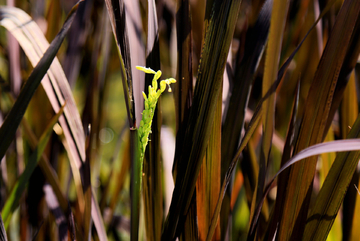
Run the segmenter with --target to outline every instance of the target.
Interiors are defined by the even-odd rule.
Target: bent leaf
[[[76,11],[78,7],[77,3],[70,13],[61,30],[51,44],[47,49],[42,58],[38,61],[36,66],[29,77],[25,85],[21,91],[15,103],[0,129],[0,160],[3,157],[14,136],[32,96],[52,63],[75,17]],[[0,7],[0,23],[11,31],[21,44],[23,37],[19,37],[22,28],[28,24],[28,22],[32,23],[32,21],[25,13],[18,9],[6,7]],[[80,135],[76,135],[83,128],[77,128],[75,133],[75,137]],[[84,154],[84,153],[79,148],[80,154]],[[18,13],[21,16],[17,16]],[[71,92],[67,92],[71,95]]]

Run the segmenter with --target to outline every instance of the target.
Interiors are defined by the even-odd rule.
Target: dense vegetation
[[[360,0],[142,0],[100,0],[66,1],[56,0],[10,1],[0,0],[0,149],[1,171],[0,177],[1,240],[176,240],[347,240],[357,240],[360,236],[360,184],[358,163],[360,156],[360,137],[358,60],[360,49]],[[155,107],[156,100],[165,89],[165,78],[172,87],[172,93],[163,92]],[[143,113],[147,124],[146,128],[140,127]],[[134,66],[144,66],[152,69],[138,68],[150,74],[140,71]],[[151,124],[149,143],[144,133],[148,133]]]

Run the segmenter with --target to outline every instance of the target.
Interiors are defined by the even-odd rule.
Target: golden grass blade
[[[199,174],[196,185],[196,192],[197,222],[199,233],[199,239],[203,240],[207,239],[211,222],[216,206],[217,197],[219,196],[221,176],[221,149],[218,144],[221,143],[221,133],[222,99],[222,95],[218,95],[217,107],[209,141],[205,155]],[[220,229],[220,221],[218,220],[213,237],[209,235],[209,240],[221,240]]]
[[[357,211],[359,209],[360,201],[359,195],[357,191],[354,186],[359,187],[359,170],[355,171],[355,172],[346,194],[344,198],[344,202],[343,204],[345,208],[343,210],[343,234],[344,240],[350,240],[360,234],[359,225],[360,217]],[[344,93],[344,97],[341,103],[340,108],[340,127],[342,139],[346,137],[356,119],[358,112],[358,99],[356,91],[356,87],[355,70],[351,74],[348,85],[346,87]],[[340,216],[338,214],[337,218]]]
[[[339,13],[331,35],[325,49],[309,92],[304,115],[295,151],[296,154],[301,150],[309,146],[322,142],[322,141],[327,130],[325,129],[328,118],[332,100],[341,67],[345,58],[347,47],[350,42],[351,37],[360,9],[360,2],[348,0],[350,1],[345,1]],[[287,192],[286,197],[282,199],[284,202],[283,214],[280,222],[278,234],[280,239],[291,239],[291,237],[301,237],[305,226],[307,211],[310,199],[310,194],[312,187],[312,183],[315,172],[316,163],[314,161],[315,157],[310,157],[307,161],[295,164],[291,169],[290,173],[290,177],[287,183]],[[286,215],[291,212],[294,215]]]
[[[265,70],[263,79],[262,94],[263,98],[265,96],[277,79],[283,34],[285,26],[289,3],[288,1],[274,0],[272,11],[269,34],[268,44],[266,49],[265,66]],[[259,203],[262,196],[265,183],[266,173],[268,161],[270,154],[272,139],[274,128],[275,106],[275,93],[272,93],[264,102],[262,106],[263,118],[262,117],[263,131],[263,135],[260,155],[259,164],[259,173],[256,188],[253,199],[255,199],[251,207],[251,213],[253,213],[256,205]],[[269,217],[265,216],[265,222]]]
[[[356,201],[355,205],[354,214],[352,221],[351,230],[349,234],[349,240],[355,240],[359,237],[360,233],[359,227],[360,223],[360,219],[359,215],[360,209],[360,198],[359,189],[358,189],[360,181],[359,183],[358,181],[358,185],[353,188],[355,189],[357,189],[357,193],[359,196],[356,197]],[[348,191],[352,189],[353,187],[349,186]],[[344,236],[347,235],[346,233]]]
[[[360,151],[354,152],[342,152],[338,154],[332,166],[318,195],[314,206],[309,213],[304,232],[303,240],[322,240],[326,238],[332,226],[344,198],[346,189],[349,187],[349,184],[356,169],[360,155]],[[355,122],[350,132],[347,137],[347,140],[352,140],[349,138],[360,138],[360,115]],[[356,140],[358,143],[358,139],[354,139]]]
[[[333,0],[328,3],[323,11],[308,31],[300,43],[287,59],[279,70],[276,82],[272,85],[268,92],[259,102],[256,109],[243,138],[238,148],[234,157],[231,162],[229,167],[225,175],[224,179],[218,200],[215,214],[221,211],[220,210],[227,186],[228,186],[231,179],[232,173],[236,166],[241,153],[246,146],[258,125],[261,119],[262,113],[261,109],[262,104],[270,94],[272,94],[277,88],[286,71],[295,55],[299,50],[308,36],[315,27],[322,17],[329,11],[331,7],[337,0]],[[256,221],[257,222],[260,212],[261,211],[257,209],[262,207],[264,200],[262,199],[258,206],[255,210],[254,215],[251,222],[252,222],[251,227],[255,226]],[[211,225],[212,229],[216,223],[218,217],[216,214],[213,218]],[[269,185],[267,190],[265,190],[264,195],[269,191]]]
[[[262,89],[263,91],[262,96],[265,96],[277,78],[282,40],[288,8],[288,1],[274,0],[272,11],[268,44],[266,51],[265,66],[265,70]],[[260,190],[259,194],[262,194],[265,177],[265,171],[270,153],[274,124],[275,106],[274,108],[275,97],[275,93],[272,93],[264,102],[262,107],[263,117],[263,132],[262,153],[260,157],[260,169],[258,186]]]
[[[181,155],[177,170],[175,187],[169,213],[165,223],[162,236],[162,240],[175,239],[176,231],[179,221],[186,213],[190,205],[195,188],[196,180],[200,169],[212,126],[216,105],[217,96],[220,95],[221,84],[231,40],[234,32],[235,24],[239,11],[241,1],[215,1],[211,6],[213,11],[209,20],[209,25],[206,29],[206,35],[203,47],[202,57],[197,79],[193,103],[190,114],[190,121],[186,131],[184,144]]]
[[[320,188],[323,184],[336,157],[336,153],[323,153],[325,154],[321,154],[321,162],[322,164],[320,169],[319,170]],[[342,231],[341,216],[337,215],[332,227],[327,237],[327,240],[330,241],[343,240],[342,237]],[[324,142],[327,142],[334,141],[334,133],[333,128],[330,127],[330,128],[325,138]],[[354,123],[355,119],[353,122]]]
[[[359,144],[360,146],[360,139],[347,139],[345,140],[338,140],[331,142],[323,143],[314,145],[307,148],[301,151],[286,162],[274,176],[271,180],[267,185],[264,192],[264,196],[262,197],[261,201],[257,207],[256,207],[254,215],[254,219],[258,219],[261,209],[261,207],[264,201],[266,196],[269,192],[273,183],[278,175],[291,166],[307,158],[312,156],[316,156],[320,154],[332,152],[342,152],[357,151],[360,149]],[[250,227],[250,232],[254,232],[255,224],[256,223],[252,223]]]
[[[295,143],[294,143],[297,138],[299,126],[298,126],[296,117],[298,112],[300,93],[300,81],[298,81],[296,92],[292,109],[291,117],[289,125],[281,161],[281,166],[285,164],[287,160],[291,158]],[[275,204],[274,210],[270,222],[268,229],[268,237],[274,237],[275,233],[276,233],[278,228],[277,221],[279,219],[282,207],[281,202],[277,201]],[[286,191],[286,181],[289,175],[289,170],[285,170],[278,178],[277,196],[283,196]]]
[[[178,239],[182,240],[186,240],[193,241],[199,240],[199,235],[198,226],[196,221],[198,217],[196,208],[197,209],[195,200],[196,198],[196,194],[194,194],[193,197],[193,199],[191,203],[187,214],[185,218],[183,231],[179,236],[181,237]]]

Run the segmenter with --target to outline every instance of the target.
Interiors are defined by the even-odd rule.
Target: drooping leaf
[[[24,114],[30,100],[53,61],[60,46],[68,31],[75,16],[78,4],[76,4],[66,20],[62,29],[44,54],[44,55],[37,64],[19,95],[12,109],[6,118],[0,130],[0,157],[3,157],[7,149]],[[14,30],[12,35],[17,36],[17,35],[14,31],[21,31],[21,26],[23,23],[18,23],[18,28],[11,19],[14,17],[12,16],[20,13],[20,18],[15,18],[14,22],[23,17],[24,13],[13,8],[1,7],[0,17],[1,21],[1,24],[9,29]],[[28,21],[33,22],[29,18]]]
[[[322,56],[306,101],[306,106],[297,142],[294,153],[298,153],[301,150],[309,146],[322,142],[327,131],[326,126],[328,119],[334,93],[342,65],[345,60],[346,54],[360,9],[360,2],[351,1],[345,1],[338,15],[333,29]],[[278,234],[280,239],[289,239],[296,237],[301,237],[305,226],[305,222],[311,194],[313,180],[316,166],[315,157],[311,157],[307,161],[296,164],[291,168],[289,178],[287,181],[287,192],[285,197],[280,201],[283,201],[283,210],[279,226]],[[291,212],[294,215],[286,215]]]
[[[303,240],[322,240],[326,238],[338,213],[347,189],[348,188],[359,161],[360,151],[354,152],[344,152],[338,153],[336,158],[330,170],[318,195],[314,206],[309,213],[304,232]],[[348,138],[360,138],[360,116],[359,116],[352,127],[352,128],[347,137]],[[350,144],[355,144],[355,140],[354,142]]]
[[[85,138],[80,116],[78,111],[67,80],[59,62],[57,58],[55,57],[47,74],[41,82],[47,94],[55,112],[58,112],[60,108],[64,104],[66,99],[67,104],[64,111],[64,116],[60,117],[59,121],[69,146],[69,156],[71,154],[79,167],[84,159],[85,161]],[[1,7],[2,16],[1,19],[1,25],[8,29],[14,35],[29,59],[33,66],[37,65],[40,59],[48,48],[49,44],[40,29],[30,17],[24,12],[18,9],[14,8]],[[73,10],[69,15],[68,19],[73,20],[75,13]],[[70,27],[64,25],[64,30]],[[62,30],[61,34],[65,36],[64,32]],[[78,4],[73,7],[77,8]]]
[[[273,183],[278,175],[288,168],[296,163],[301,161],[306,158],[313,156],[316,156],[320,154],[332,152],[339,152],[356,151],[360,149],[359,145],[360,141],[359,139],[348,139],[346,140],[338,140],[314,145],[307,148],[301,151],[290,159],[283,165],[266,186],[263,196],[261,199],[261,201],[256,208],[254,214],[254,219],[257,219],[260,213],[262,204],[266,196],[269,192]],[[254,231],[255,226],[253,223],[250,228],[250,232]]]
[[[71,161],[70,162],[74,168],[73,170],[75,179],[76,186],[81,189],[80,175],[78,175],[80,166],[85,158],[85,138],[83,129],[79,114],[67,80],[59,62],[55,56],[56,52],[52,54],[54,59],[45,64],[51,66],[41,82],[45,90],[54,110],[59,111],[60,106],[67,102],[67,104],[64,110],[64,115],[59,118],[59,122],[62,128],[65,138],[63,142]],[[64,38],[75,16],[76,10],[80,2],[75,5],[61,31],[50,47],[41,30],[29,16],[21,10],[14,8],[1,8],[2,13],[1,24],[9,30],[17,39],[32,64],[40,66],[39,60],[43,55],[46,49],[53,51],[60,46],[59,41]],[[55,191],[58,197],[62,196],[55,183],[51,170],[46,162],[40,161],[39,165],[47,171],[44,172],[52,182]],[[68,209],[63,199],[59,198],[60,203],[64,210]],[[80,207],[82,205],[82,190],[78,190]],[[16,115],[19,119],[21,112],[16,111]],[[42,70],[46,72],[45,65]],[[32,73],[36,73],[35,68]],[[26,83],[31,84],[31,80]],[[13,125],[18,121],[12,122]]]

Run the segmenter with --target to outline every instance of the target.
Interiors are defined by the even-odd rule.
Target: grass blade
[[[21,195],[25,189],[28,182],[38,162],[42,155],[47,144],[53,129],[53,127],[58,120],[61,115],[62,115],[64,107],[60,108],[60,112],[55,115],[50,122],[41,137],[37,146],[37,147],[31,155],[29,159],[26,167],[12,191],[7,200],[2,210],[2,217],[5,221],[7,223],[15,209],[18,205]]]
[[[225,190],[226,190],[230,182],[232,175],[232,173],[236,166],[241,153],[243,151],[257,127],[260,122],[262,114],[262,104],[267,98],[271,94],[276,91],[276,90],[279,85],[281,80],[294,57],[310,33],[315,27],[322,17],[329,11],[331,7],[337,0],[331,0],[326,6],[322,13],[308,31],[300,43],[287,59],[279,70],[277,77],[277,79],[268,91],[266,95],[262,97],[258,104],[251,120],[243,138],[242,139],[234,157],[231,162],[228,168],[224,178],[217,204],[215,214],[212,220],[210,229],[212,229],[215,224],[218,217],[225,194]],[[263,205],[264,200],[261,199],[260,202],[254,212],[254,216],[251,222],[252,222],[251,227],[254,226],[254,222],[256,223],[258,219],[260,211],[258,208]],[[264,196],[266,193],[264,190]]]
[[[136,117],[134,103],[133,83],[132,80],[131,65],[129,41],[127,33],[126,20],[126,14],[124,5],[124,1],[110,0],[105,1],[113,32],[117,46],[118,53],[120,58],[120,67],[126,106],[127,109],[128,121],[130,127],[131,155],[131,182],[130,186],[131,200],[131,240],[138,240],[139,215],[140,205],[140,194],[141,186],[140,177],[140,172],[138,144],[138,135],[136,127]]]
[[[126,17],[124,5],[124,1],[112,0],[107,0],[105,1],[113,32],[114,36],[117,46],[118,53],[120,58],[120,66],[121,74],[123,85],[124,94],[130,128],[136,128],[135,111],[133,97],[133,88],[131,70],[131,62],[130,57],[129,42],[127,33],[126,22]]]
[[[255,72],[261,57],[267,40],[269,29],[272,4],[273,0],[267,0],[264,4],[260,12],[257,20],[254,26],[249,29],[246,36],[245,45],[245,52],[241,62],[236,64],[235,69],[234,86],[231,92],[228,111],[227,111],[222,129],[221,158],[222,162],[221,175],[221,179],[225,178],[226,171],[229,166],[232,159],[236,152],[238,146],[238,142],[241,137],[241,132],[244,127],[245,113],[251,91]],[[224,198],[221,214],[222,234],[223,238],[225,234],[224,232],[227,226],[230,207],[230,190],[227,190],[226,195]],[[247,176],[247,171],[243,173]],[[240,49],[237,54],[240,55]]]
[[[162,240],[174,239],[179,220],[188,210],[195,187],[196,180],[200,169],[212,126],[216,105],[216,101],[221,89],[222,79],[224,71],[228,52],[240,6],[241,1],[233,1],[214,1],[212,8],[212,14],[209,21],[209,25],[206,29],[206,34],[201,61],[199,68],[193,103],[190,114],[189,123],[186,132],[184,145],[178,166],[176,177],[176,183],[171,204],[169,213],[165,223],[162,236]]]
[[[341,68],[345,58],[347,49],[360,9],[360,2],[351,1],[345,1],[339,13],[331,35],[325,49],[321,59],[306,101],[306,107],[295,150],[296,153],[309,146],[322,142],[327,131],[326,126],[335,89]],[[310,194],[315,171],[316,164],[313,160],[317,157],[313,157],[308,160],[297,164],[292,167],[290,173],[290,177],[287,183],[287,192],[286,197],[281,200],[284,201],[283,210],[278,233],[280,239],[291,239],[291,237],[301,237],[305,226],[306,217],[310,199]],[[295,215],[286,215],[290,212]]]
[[[355,224],[360,220],[359,212],[356,212],[359,207],[359,195],[356,189],[351,187],[355,186],[353,185],[359,186],[359,173],[360,172],[356,171],[353,177],[344,199],[344,204],[347,208],[343,210],[343,234],[344,240],[351,240],[349,236],[357,237],[356,234],[360,235],[359,226]],[[358,100],[356,92],[356,88],[355,71],[353,71],[350,77],[349,82],[345,90],[343,99],[340,106],[340,118],[341,136],[345,139],[348,133],[351,129],[352,124],[355,122],[358,111]]]
[[[7,236],[3,220],[0,214],[0,239],[1,241],[5,241],[9,240],[7,238]]]
[[[59,121],[69,145],[70,154],[76,162],[76,165],[80,166],[83,160],[85,160],[85,139],[82,125],[78,111],[67,80],[59,62],[56,56],[47,73],[41,82],[47,94],[55,112],[58,112],[60,108],[64,104],[66,99],[67,104],[64,111],[64,116],[60,117]],[[43,55],[46,50],[49,46],[49,44],[37,24],[24,12],[18,9],[1,7],[2,17],[1,24],[10,31],[14,35],[26,54],[33,66],[35,66]]]
[[[68,229],[69,231],[72,229],[69,229],[66,220],[67,220],[63,212],[59,208],[59,204],[55,195],[50,185],[46,184],[43,188],[45,195],[46,202],[48,206],[50,211],[51,211],[55,218],[55,222],[58,227],[58,236],[60,241],[67,239],[68,235]],[[75,232],[71,235],[75,236]]]
[[[98,202],[96,198],[94,190],[92,188],[91,203],[91,215],[93,219],[94,226],[96,227],[97,232],[100,241],[105,241],[109,240],[107,238],[106,231],[103,219],[102,218],[102,214],[99,207]]]
[[[27,81],[12,109],[6,118],[0,130],[0,158],[2,159],[7,149],[11,142],[24,114],[29,102],[39,84],[49,68],[68,31],[75,16],[76,11],[79,4],[75,5],[64,24],[62,29],[57,36],[52,42],[48,49],[38,63],[32,72]],[[0,17],[2,19],[6,18],[6,12],[4,16]]]
[[[136,126],[140,126],[140,121],[142,117],[142,111],[144,108],[144,100],[142,94],[143,89],[144,91],[144,79],[145,73],[136,69],[135,65],[145,66],[145,47],[143,41],[139,32],[143,32],[143,29],[141,16],[139,2],[130,0],[125,0],[126,14],[126,24],[129,41],[129,45],[131,56],[131,66],[133,82],[133,86],[135,106],[136,122],[137,120]]]
[[[185,131],[189,116],[190,108],[193,97],[193,90],[192,81],[193,77],[192,64],[192,35],[189,0],[177,0],[176,28],[177,40],[177,74],[176,79],[179,80],[175,84],[174,91],[176,115],[176,126],[177,134],[175,159],[176,161],[181,153],[181,148],[183,144]],[[177,162],[174,165],[174,170],[176,170]]]
[[[269,39],[266,51],[265,64],[265,69],[262,86],[262,97],[266,96],[267,92],[276,81],[281,50],[282,41],[289,4],[288,1],[274,0],[272,11],[269,34]],[[254,194],[251,210],[252,212],[259,201],[262,195],[265,183],[267,167],[272,143],[272,139],[274,128],[275,104],[275,93],[272,93],[264,102],[262,106],[263,118],[262,117],[263,131],[263,135],[261,149],[260,153],[258,181],[256,186],[256,190]],[[267,214],[264,219],[268,219],[268,214]]]
[[[138,240],[139,219],[140,211],[141,181],[142,175],[139,163],[134,163],[134,161],[138,161],[140,157],[139,155],[138,130],[130,130],[130,142],[136,144],[130,146],[130,154],[132,162],[131,163],[131,181],[130,185],[131,205],[131,215],[130,234],[131,240]]]
[[[221,236],[220,229],[220,223],[218,220],[215,230],[215,236],[213,237],[209,231],[210,223],[215,211],[217,198],[219,196],[221,175],[221,148],[219,148],[219,143],[221,143],[221,125],[222,103],[222,95],[218,96],[216,111],[210,138],[209,141],[204,159],[199,174],[196,185],[197,222],[199,233],[199,239],[202,240],[208,239],[209,240],[220,240]]]
[[[326,238],[330,230],[344,198],[346,189],[348,188],[358,163],[360,155],[360,151],[355,152],[343,152],[338,154],[329,172],[319,193],[314,206],[309,213],[304,233],[303,240],[322,240]],[[360,138],[360,115],[355,122],[347,138]]]
[[[291,119],[289,124],[288,131],[286,137],[286,141],[284,146],[283,155],[281,161],[281,166],[285,164],[287,160],[291,159],[292,153],[293,148],[294,150],[294,142],[297,138],[299,126],[297,123],[297,116],[299,104],[300,92],[300,81],[298,81],[296,92],[296,96],[295,96],[291,115]],[[273,214],[271,218],[270,225],[268,229],[268,236],[273,238],[278,228],[277,223],[282,209],[281,202],[276,202]],[[279,176],[278,181],[277,195],[282,196],[286,191],[286,181],[289,176],[289,170],[286,170]],[[255,222],[254,218],[252,222]]]
[[[316,156],[320,154],[333,152],[337,152],[356,151],[360,149],[359,145],[360,141],[359,139],[348,139],[346,140],[338,140],[314,145],[307,148],[301,151],[286,162],[278,171],[267,185],[264,192],[263,196],[260,202],[256,208],[254,214],[254,219],[256,220],[260,214],[261,208],[266,196],[269,192],[273,183],[278,175],[288,168],[296,163],[301,161],[306,158],[313,156]],[[250,232],[254,232],[255,225],[256,224],[252,223],[250,228]]]

